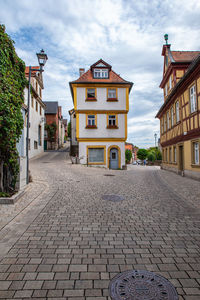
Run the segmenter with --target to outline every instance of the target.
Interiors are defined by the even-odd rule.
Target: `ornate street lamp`
[[[26,148],[27,166],[27,173],[26,180],[28,185],[29,181],[29,128],[30,110],[30,101],[31,83],[31,72],[34,71],[40,72],[40,73],[44,71],[43,68],[48,58],[43,49],[38,53],[36,53],[38,60],[40,68],[41,69],[35,69],[30,66],[29,65],[29,70],[28,91],[28,95],[27,112],[27,131],[26,144]]]

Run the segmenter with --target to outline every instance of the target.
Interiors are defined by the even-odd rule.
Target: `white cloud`
[[[37,0],[1,0],[0,22],[5,24],[8,32],[15,41],[18,55],[29,65],[37,65],[36,52],[43,48],[48,54],[49,59],[43,73],[45,88],[43,95],[45,101],[50,100],[58,101],[62,106],[66,118],[67,112],[73,105],[70,93],[68,81],[77,79],[79,67],[87,68],[101,57],[112,65],[114,70],[127,80],[135,82],[130,96],[129,131],[128,140],[140,146],[154,143],[154,131],[159,131],[159,122],[154,117],[158,109],[163,102],[162,93],[159,87],[162,76],[162,69],[163,59],[160,54],[164,42],[163,35],[168,32],[170,42],[174,50],[200,50],[199,33],[199,26],[200,2],[193,0],[188,1],[184,0],[151,0],[136,1],[126,0],[56,0],[47,0],[43,1]]]

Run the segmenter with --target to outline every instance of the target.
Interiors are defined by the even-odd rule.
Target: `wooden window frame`
[[[171,120],[171,129],[174,125],[174,110],[173,105],[170,110]]]
[[[106,146],[104,145],[89,145],[91,146],[87,146],[87,164],[90,165],[106,165]],[[93,149],[95,148],[100,148],[104,149],[104,161],[102,162],[89,162],[89,149]]]
[[[97,114],[93,113],[89,114],[90,113],[86,114],[86,127],[84,128],[89,129],[97,129]],[[88,116],[92,116],[90,115],[94,115],[95,119],[95,125],[89,125],[88,122]]]
[[[173,146],[173,163],[176,164],[177,164],[177,150],[176,146]],[[176,152],[176,156],[175,154]],[[175,160],[175,158],[176,158],[176,159]]]
[[[190,84],[189,91],[189,96],[190,110],[190,114],[192,114],[196,112],[197,110],[197,96],[196,85],[194,82],[191,86]],[[194,110],[192,112],[192,107],[191,103],[192,105],[191,98],[191,92],[190,92],[192,88],[195,88],[195,96],[194,103],[193,103],[195,106]]]
[[[114,113],[111,113],[107,114],[107,127],[105,128],[110,129],[118,129],[119,128],[118,125],[118,114]],[[116,125],[109,125],[109,116],[115,116],[115,121]]]
[[[180,103],[178,99],[175,103],[175,111],[176,119],[176,123],[180,122]],[[178,112],[178,121],[177,118],[177,110]],[[178,111],[177,108],[177,103],[178,105]]]
[[[108,89],[107,87],[107,102],[118,102],[118,88],[113,87],[109,87]],[[108,95],[109,94],[109,90],[115,90],[116,92],[116,97],[114,98],[109,98]]]
[[[200,167],[200,139],[193,139],[195,140],[191,140],[191,166],[194,167]],[[195,151],[194,146],[197,142],[199,149],[199,158],[198,156],[199,162],[197,163],[195,163]]]
[[[97,101],[97,91],[96,87],[89,87],[85,89],[85,94],[86,92],[85,96],[86,100],[84,101],[90,102]],[[95,97],[88,97],[88,90],[90,89],[94,89],[95,91]]]

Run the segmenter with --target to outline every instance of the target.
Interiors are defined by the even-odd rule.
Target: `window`
[[[165,159],[167,163],[168,159],[168,149],[166,148],[165,153],[166,159]]]
[[[169,129],[169,110],[167,113],[167,129]]]
[[[175,145],[173,149],[174,151],[173,155],[174,154],[173,156],[174,158],[174,163],[176,163],[176,147]]]
[[[42,90],[43,89],[39,88],[40,94],[40,98],[42,98]]]
[[[171,108],[171,127],[173,127],[174,123],[173,109],[173,105]]]
[[[41,127],[39,124],[38,129],[38,143],[40,147],[41,145]]]
[[[197,107],[196,96],[196,89],[194,84],[190,89],[190,110],[192,114],[194,111],[196,111]]]
[[[86,98],[89,99],[94,99],[92,100],[96,99],[96,95],[95,88],[87,88],[86,91]]]
[[[164,124],[164,132],[166,132],[166,118],[164,116],[163,120]]]
[[[87,115],[86,118],[86,128],[97,128],[96,123],[96,115]]]
[[[38,84],[36,80],[36,92],[38,92]]]
[[[172,86],[172,79],[170,75],[169,82],[169,90],[171,90]]]
[[[114,115],[109,115],[108,120],[108,125],[111,126],[116,126],[116,116]]]
[[[165,96],[167,96],[168,92],[167,84],[166,83],[165,90]]]
[[[180,118],[179,120],[179,101],[177,101],[175,105],[176,111],[176,122],[179,122]]]
[[[172,160],[172,155],[171,146],[169,149],[169,161],[171,164]]]
[[[88,147],[88,157],[87,159],[89,164],[105,164],[105,147],[98,147],[92,148],[94,147]]]
[[[34,100],[32,95],[31,98],[31,106],[34,107]]]
[[[42,115],[42,108],[40,104],[40,115]]]
[[[36,99],[36,111],[38,111],[38,103]]]
[[[107,98],[110,99],[117,99],[117,93],[116,89],[112,88],[114,89],[108,89],[108,94]]]
[[[193,162],[194,164],[199,165],[200,161],[199,157],[200,159],[199,150],[199,142],[193,142]]]
[[[34,149],[38,149],[38,145],[37,141],[34,141]]]
[[[106,69],[94,69],[94,73],[93,74],[94,78],[108,78],[108,70]]]

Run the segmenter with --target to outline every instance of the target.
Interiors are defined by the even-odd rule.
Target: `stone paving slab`
[[[71,165],[65,152],[53,152],[31,162],[31,166],[35,182],[45,182],[49,187],[5,227],[11,226],[8,236],[1,235],[5,251],[0,262],[0,299],[106,299],[110,299],[108,290],[108,286],[111,279],[120,272],[132,269],[141,269],[155,272],[169,279],[176,288],[179,295],[179,300],[192,300],[200,299],[200,211],[197,204],[193,206],[193,201],[187,201],[187,197],[182,196],[183,191],[188,188],[191,194],[191,199],[195,199],[196,189],[191,187],[193,183],[184,179],[177,180],[181,193],[175,192],[175,182],[171,188],[168,172],[164,173],[157,168],[142,167],[134,168],[128,171],[114,171],[77,165]],[[116,202],[103,200],[102,196],[111,194],[123,196],[124,200]],[[9,218],[13,213],[8,212]],[[104,176],[108,174],[115,176]]]

